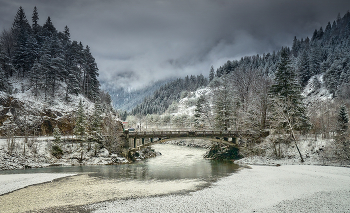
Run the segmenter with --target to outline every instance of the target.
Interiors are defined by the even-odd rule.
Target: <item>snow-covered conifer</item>
[[[77,111],[75,118],[75,122],[74,133],[75,136],[82,141],[84,141],[86,136],[86,117],[84,109],[84,104],[83,106],[82,100],[80,100]],[[82,143],[81,144],[82,146]]]

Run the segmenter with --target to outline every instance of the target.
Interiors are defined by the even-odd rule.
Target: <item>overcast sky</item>
[[[49,15],[57,30],[63,31],[65,25],[69,26],[72,40],[80,41],[85,45],[89,45],[100,70],[100,79],[116,85],[131,88],[139,88],[153,80],[201,73],[207,76],[212,65],[216,68],[229,60],[238,59],[243,56],[263,53],[278,50],[282,46],[291,46],[294,35],[300,38],[311,37],[314,30],[325,26],[329,21],[333,22],[339,12],[343,16],[350,8],[350,0],[58,0],[0,0],[0,26],[1,30],[10,28],[18,8],[22,6],[30,23],[34,6],[38,6],[39,22],[42,26]]]

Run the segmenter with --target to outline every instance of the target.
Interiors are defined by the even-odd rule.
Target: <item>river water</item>
[[[1,171],[0,174],[12,174],[35,173],[83,173],[95,177],[123,180],[166,180],[199,179],[209,182],[214,181],[221,177],[227,176],[238,170],[238,165],[228,162],[222,162],[209,160],[202,158],[206,151],[206,150],[202,148],[187,147],[168,144],[156,144],[151,147],[163,155],[143,161],[137,162],[133,164],[117,165],[80,166],[64,166],[22,170],[5,171]]]

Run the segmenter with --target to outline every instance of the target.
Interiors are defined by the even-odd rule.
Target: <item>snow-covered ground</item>
[[[328,101],[332,99],[332,95],[327,89],[324,82],[323,78],[323,74],[319,74],[319,75],[312,76],[309,80],[308,83],[304,89],[302,93],[306,100],[305,101],[306,103],[318,101]],[[319,85],[315,85],[315,81],[319,83]]]
[[[189,94],[185,97],[180,100],[179,101],[176,112],[171,113],[171,115],[176,116],[184,115],[193,116],[195,112],[195,106],[198,99],[201,95],[208,95],[211,91],[209,87],[205,87],[207,88],[202,88],[197,90],[194,92],[189,92]]]
[[[0,195],[1,195],[32,185],[39,184],[41,183],[53,181],[55,179],[71,176],[75,175],[76,174],[55,173],[38,173],[34,174],[14,174],[0,175]]]
[[[235,163],[243,165],[278,165],[276,164],[285,165],[314,165],[337,166],[346,166],[350,167],[349,162],[343,161],[338,158],[336,154],[336,148],[335,143],[333,139],[323,139],[319,137],[316,141],[313,137],[302,137],[298,140],[297,144],[300,151],[302,155],[304,162],[302,162],[298,151],[293,141],[289,144],[280,144],[281,154],[281,158],[276,157],[275,148],[270,140],[272,140],[274,136],[269,136],[260,144],[256,145],[251,148],[246,148],[246,150],[242,152],[244,159],[236,160]],[[279,145],[276,145],[276,149],[279,150]]]
[[[158,197],[152,197],[124,200],[109,201],[89,206],[89,208],[95,209],[94,212],[102,213],[109,212],[220,212],[329,212],[350,212],[350,168],[293,165],[279,167],[265,166],[252,166],[252,169],[244,169],[228,177],[222,179],[208,188],[198,191],[183,195],[173,195]]]
[[[69,95],[70,102],[65,101],[66,87],[65,83],[61,83],[56,94],[58,94],[48,102],[45,102],[45,95],[41,92],[39,92],[37,97],[34,96],[32,90],[28,89],[29,87],[29,82],[26,80],[19,80],[15,78],[9,80],[13,88],[14,93],[12,94],[13,98],[17,99],[24,103],[26,108],[29,108],[34,110],[41,111],[47,109],[51,110],[55,112],[59,112],[64,115],[74,112],[78,107],[79,101],[82,100],[84,104],[85,109],[88,113],[92,113],[94,105],[92,102],[87,99],[82,95]]]

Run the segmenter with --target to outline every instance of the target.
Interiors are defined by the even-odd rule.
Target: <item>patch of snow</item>
[[[194,116],[195,113],[196,103],[198,99],[201,95],[207,96],[211,93],[211,89],[208,87],[204,87],[206,88],[201,88],[193,92],[189,92],[188,95],[180,100],[179,101],[177,107],[177,111],[172,113],[171,114],[171,115],[176,116],[186,115],[192,117],[190,116]]]
[[[14,174],[0,175],[0,195],[1,195],[20,189],[28,186],[52,181],[55,179],[76,175],[77,174],[53,173],[38,173],[34,174]]]
[[[303,97],[305,98],[304,101],[306,103],[312,103],[316,101],[328,101],[332,99],[332,95],[327,89],[324,82],[323,78],[323,74],[319,74],[310,78],[307,84],[302,92]],[[320,84],[320,88],[315,88],[314,81],[316,78]]]

